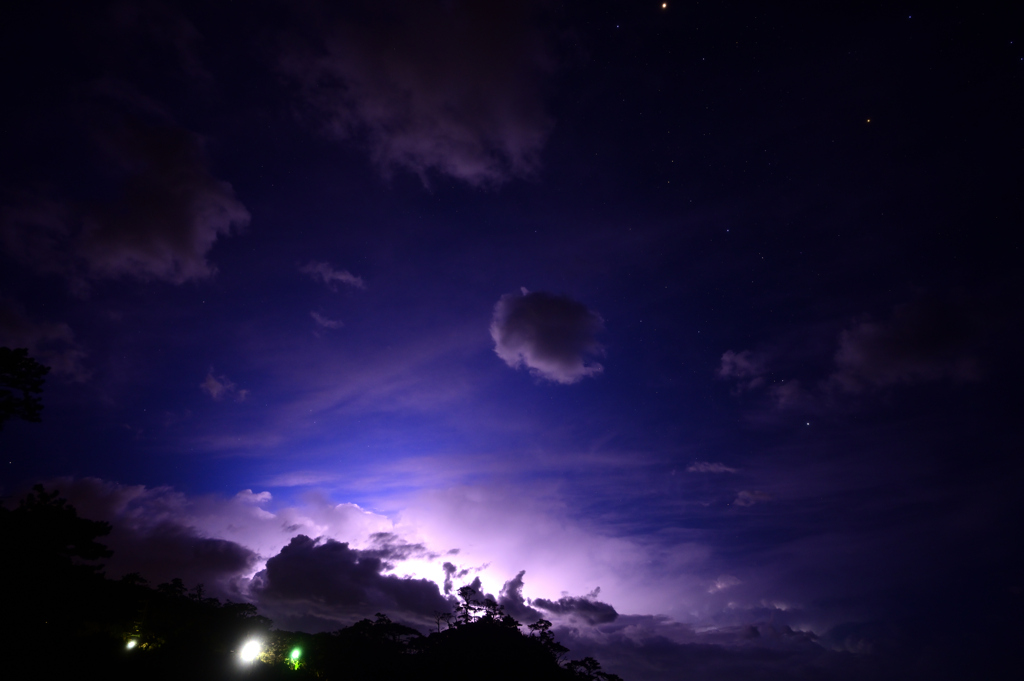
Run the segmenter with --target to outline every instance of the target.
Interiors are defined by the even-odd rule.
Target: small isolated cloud
[[[365,289],[365,281],[360,277],[352,274],[346,270],[335,270],[329,263],[312,261],[299,269],[301,272],[308,275],[317,281],[323,283],[333,290],[337,290],[336,284],[341,283],[361,289]]]
[[[256,574],[252,581],[252,589],[261,602],[273,602],[279,606],[288,605],[312,615],[341,622],[371,615],[376,612],[385,612],[404,619],[428,620],[436,612],[447,612],[451,607],[434,582],[424,579],[403,578],[384,573],[386,562],[372,551],[362,551],[350,548],[349,544],[330,539],[320,540],[300,534],[267,561],[265,569]]]
[[[571,384],[590,376],[596,376],[603,371],[602,365],[592,360],[593,355],[603,355],[603,347],[596,341],[596,335],[604,326],[602,318],[583,304],[567,297],[541,292],[527,292],[524,288],[521,293],[505,294],[496,304],[490,331],[498,356],[514,369],[525,365],[533,375],[558,383]]]
[[[311,311],[310,314],[314,321],[321,327],[329,329],[335,329],[340,328],[344,325],[342,321],[328,318],[315,311]]]
[[[733,503],[736,505],[746,507],[751,506],[757,503],[769,501],[773,498],[769,495],[759,491],[752,491],[744,490],[739,492]]]
[[[327,134],[338,139],[353,139],[365,143],[376,166],[386,176],[401,168],[417,174],[426,185],[429,172],[445,175],[475,186],[493,186],[514,177],[531,175],[539,165],[539,154],[554,123],[544,107],[541,82],[549,67],[543,38],[532,25],[536,11],[535,2],[506,0],[486,3],[372,2],[306,4],[312,21],[301,39],[293,37],[282,57],[279,69],[298,86],[309,118]]]
[[[244,401],[247,397],[250,391],[243,389],[239,389],[235,383],[223,375],[214,376],[212,368],[204,380],[199,386],[202,390],[211,396],[214,400],[219,401],[225,398],[232,398],[239,402]]]
[[[965,305],[943,302],[933,299],[923,299],[896,308],[891,318],[885,322],[862,321],[843,331],[840,335],[835,360],[836,369],[830,378],[831,383],[848,392],[860,392],[870,388],[946,379],[957,381],[975,381],[981,378],[980,363],[973,351],[979,334],[976,322]]]
[[[759,377],[765,372],[764,359],[748,350],[737,352],[729,350],[722,354],[720,369],[716,372],[720,378],[735,379],[751,379]]]
[[[600,591],[599,587],[585,597],[574,597],[564,596],[555,601],[541,598],[531,600],[531,605],[549,612],[574,619],[581,619],[591,625],[606,624],[614,621],[619,615],[610,604],[595,600]]]
[[[15,348],[26,348],[30,356],[45,365],[50,367],[54,373],[76,381],[83,381],[90,376],[84,365],[86,353],[75,340],[73,330],[65,323],[32,321],[23,312],[20,307],[12,302],[0,299],[0,346]]]
[[[733,473],[737,472],[737,469],[729,467],[721,463],[705,462],[695,462],[687,468],[687,472],[700,473]]]
[[[710,593],[718,593],[741,583],[741,580],[731,575],[721,575],[709,586],[708,591]]]

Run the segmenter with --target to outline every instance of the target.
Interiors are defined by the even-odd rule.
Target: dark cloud
[[[436,559],[440,555],[430,551],[421,543],[409,543],[392,532],[377,532],[370,535],[372,548],[362,551],[362,555],[378,558],[383,561],[384,569],[394,569],[394,561],[403,561],[412,558],[423,558],[429,560]]]
[[[90,376],[84,365],[86,353],[75,340],[73,331],[66,323],[52,322],[36,322],[29,319],[18,305],[0,298],[0,346],[15,348],[27,348],[31,356],[52,369],[54,373],[62,375],[73,380],[84,380]]]
[[[329,134],[340,139],[364,138],[373,161],[385,175],[397,169],[409,169],[425,182],[432,171],[478,186],[491,185],[533,173],[539,165],[539,155],[554,122],[545,110],[541,86],[548,64],[541,35],[532,25],[536,8],[533,2],[506,0],[484,3],[408,2],[305,3],[309,27],[303,36],[292,35],[279,65],[283,73],[298,85],[310,116]]]
[[[945,302],[930,298],[897,307],[889,320],[880,322],[869,320],[859,322],[841,333],[835,359],[836,370],[829,381],[844,390],[852,392],[893,385],[948,379],[956,381],[975,381],[981,378],[981,365],[975,354],[979,333],[978,324],[967,304]]]
[[[207,166],[201,137],[176,125],[128,117],[119,129],[103,132],[101,141],[109,159],[122,173],[120,192],[116,200],[94,207],[85,217],[80,251],[87,261],[92,275],[109,277],[130,276],[145,280],[154,279],[177,283],[208,277],[216,271],[206,257],[218,238],[248,224],[251,215],[236,198],[231,185],[212,176]]]
[[[216,240],[248,224],[250,216],[228,183],[213,177],[208,167],[202,138],[174,123],[158,104],[117,83],[103,82],[91,88],[94,96],[89,102],[91,135],[100,156],[99,180],[107,183],[103,200],[72,202],[25,195],[18,197],[0,215],[4,249],[41,273],[58,273],[69,278],[77,289],[83,289],[88,279],[130,277],[145,280],[159,280],[177,284],[210,276],[217,270],[207,259]]]
[[[591,356],[603,354],[603,348],[594,337],[604,327],[602,318],[584,305],[567,297],[541,292],[527,292],[524,288],[521,293],[505,294],[496,304],[490,331],[495,344],[495,352],[513,369],[524,365],[536,376],[563,384],[572,384],[586,377],[600,374],[603,370],[602,364],[592,361]]]
[[[352,274],[346,270],[336,270],[329,263],[323,262],[311,262],[300,268],[301,272],[325,284],[333,290],[336,290],[336,283],[343,283],[361,289],[365,288],[365,283],[361,277]]]
[[[113,552],[112,557],[104,561],[107,576],[117,578],[136,571],[152,583],[166,582],[178,576],[189,586],[203,584],[210,596],[239,598],[237,580],[255,567],[258,557],[255,552],[233,541],[205,536],[198,529],[183,524],[175,519],[181,516],[182,498],[173,496],[167,497],[150,507],[145,505],[146,495],[141,487],[122,486],[94,478],[72,479],[65,478],[46,483],[46,489],[56,489],[77,509],[81,517],[111,522],[113,530],[102,540]]]
[[[556,601],[541,598],[532,600],[530,605],[558,615],[566,616],[572,619],[579,618],[591,625],[605,624],[615,621],[618,615],[614,607],[609,604],[595,600],[601,589],[597,588],[590,594],[584,597],[574,597],[564,596]]]
[[[443,586],[445,594],[451,594],[453,587],[452,577],[457,571],[457,567],[450,562],[446,562],[442,565],[445,576]]]
[[[382,574],[386,568],[385,561],[373,552],[351,549],[348,544],[330,540],[316,540],[304,535],[297,535],[275,556],[267,561],[266,568],[253,578],[253,589],[261,603],[290,604],[302,611],[343,621],[355,617],[371,616],[376,612],[386,612],[400,618],[428,620],[437,611],[447,612],[451,608],[433,581]]]
[[[513,579],[506,581],[500,592],[497,600],[498,604],[504,607],[505,612],[522,623],[532,623],[541,618],[541,613],[528,605],[522,593],[524,583],[523,578],[526,570],[522,570]]]

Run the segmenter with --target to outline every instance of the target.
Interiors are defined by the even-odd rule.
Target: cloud
[[[498,596],[497,603],[503,607],[506,613],[522,623],[533,623],[541,618],[541,613],[527,604],[522,592],[524,584],[523,578],[526,570],[521,570],[514,578],[505,582]]]
[[[352,274],[346,270],[335,270],[329,263],[312,261],[299,269],[301,272],[308,275],[314,279],[327,285],[332,290],[336,290],[336,283],[338,282],[358,288],[365,289],[365,284],[362,278]]]
[[[533,375],[558,383],[571,384],[590,376],[596,376],[603,371],[602,365],[591,360],[590,356],[603,354],[603,348],[596,340],[595,335],[604,328],[602,318],[584,305],[567,297],[541,292],[527,292],[524,288],[522,293],[505,294],[495,306],[490,332],[495,344],[495,352],[512,368],[527,367]]]
[[[35,322],[26,317],[20,307],[9,301],[0,298],[0,346],[15,348],[27,348],[31,356],[41,363],[50,367],[54,373],[76,381],[86,380],[90,375],[84,364],[86,353],[75,340],[73,331],[67,323],[45,322]]]
[[[336,329],[341,327],[344,325],[342,321],[328,318],[315,311],[311,311],[310,315],[318,325],[328,329]]]
[[[757,503],[772,500],[771,496],[765,493],[758,491],[752,491],[744,490],[739,492],[733,503],[739,506],[751,506]]]
[[[105,83],[96,88],[103,96],[101,123],[94,125],[93,138],[100,152],[109,198],[76,205],[63,201],[24,195],[3,211],[0,224],[5,250],[42,273],[58,273],[70,279],[75,289],[85,290],[87,280],[126,277],[179,284],[212,276],[216,270],[207,257],[217,239],[249,224],[250,214],[235,196],[231,185],[214,177],[208,169],[201,137],[173,123],[158,105],[122,87]]]
[[[603,624],[613,622],[618,616],[616,610],[609,604],[596,600],[601,588],[597,588],[591,593],[584,597],[575,597],[563,596],[556,601],[540,598],[531,600],[531,605],[555,614],[569,617],[571,619],[579,618],[591,625]]]
[[[732,575],[721,575],[716,579],[708,589],[708,593],[716,593],[737,585],[743,582]]]
[[[375,612],[387,612],[399,618],[429,620],[435,612],[448,612],[451,605],[441,594],[434,582],[424,579],[403,578],[384,574],[386,563],[375,552],[352,549],[348,544],[329,539],[314,539],[302,534],[294,537],[278,554],[267,561],[266,568],[253,578],[253,590],[261,602],[275,602],[299,606],[304,612],[339,621],[371,615]]]
[[[687,472],[706,473],[733,473],[737,472],[737,469],[729,467],[721,463],[703,462],[695,462],[687,468]]]
[[[247,398],[249,391],[245,389],[239,389],[234,382],[233,382],[224,375],[214,376],[212,368],[204,380],[199,386],[202,390],[211,396],[214,400],[219,401],[227,397],[232,397],[239,402],[243,401]]]
[[[281,59],[280,69],[299,89],[309,117],[317,126],[336,139],[364,139],[374,163],[385,176],[399,169],[410,170],[426,184],[428,173],[444,174],[474,186],[495,185],[513,177],[530,175],[538,168],[540,152],[553,125],[542,100],[542,80],[549,68],[542,35],[530,25],[535,13],[535,3],[506,0],[486,3],[398,2],[385,3],[359,2],[339,6],[310,2],[309,27],[302,39],[293,36]]]
[[[957,381],[978,381],[981,377],[980,362],[972,350],[979,337],[978,325],[964,304],[943,302],[931,297],[896,307],[890,319],[882,322],[868,320],[857,323],[841,332],[835,359],[836,370],[829,379],[831,383],[848,392],[860,392],[867,389],[945,379]]]

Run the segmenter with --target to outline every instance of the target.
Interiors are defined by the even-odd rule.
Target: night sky
[[[178,576],[218,597],[252,601],[281,628],[324,631],[382,612],[426,631],[457,588],[475,583],[524,623],[548,618],[573,657],[592,655],[626,679],[991,678],[999,664],[1020,663],[1024,616],[1021,308],[1024,133],[1024,12],[1008,3],[939,8],[937,3],[491,2],[36,2],[6,3],[0,13],[0,346],[24,349],[49,367],[41,424],[9,420],[0,432],[0,494],[12,505],[37,481],[62,492],[85,517],[111,521],[109,577],[138,570],[154,584]]]

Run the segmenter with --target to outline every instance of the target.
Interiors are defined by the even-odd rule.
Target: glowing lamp
[[[250,640],[244,644],[239,654],[240,658],[243,662],[250,663],[254,661],[259,655],[261,651],[260,641],[255,640]]]
[[[126,645],[127,649],[133,649],[138,644],[137,640],[133,639],[132,639],[128,641]]]
[[[290,656],[291,660],[298,660],[301,654],[301,650],[298,648],[296,648],[291,651]]]

